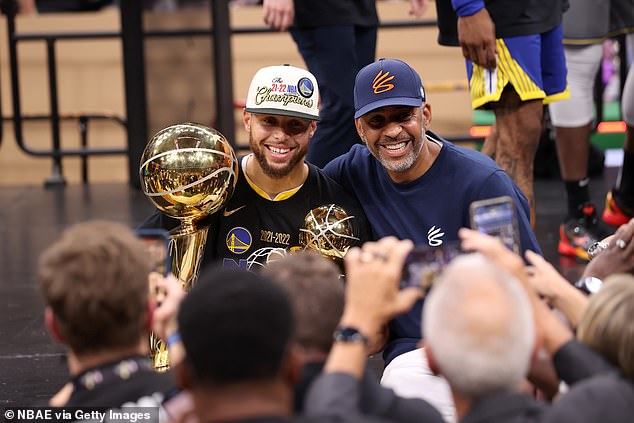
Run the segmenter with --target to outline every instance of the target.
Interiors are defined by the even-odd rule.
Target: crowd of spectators
[[[421,399],[403,398],[379,384],[377,377],[367,367],[367,357],[383,339],[382,329],[387,322],[408,309],[425,294],[423,349],[432,371],[448,380],[459,421],[628,422],[634,412],[634,333],[631,325],[634,309],[634,220],[619,228],[604,250],[587,266],[585,275],[603,279],[603,286],[588,297],[568,283],[541,256],[527,251],[526,261],[492,237],[465,228],[459,232],[464,253],[450,263],[427,293],[416,286],[400,290],[401,271],[414,244],[389,237],[351,249],[345,259],[346,280],[340,278],[337,266],[317,253],[301,251],[272,262],[260,272],[214,267],[205,268],[196,286],[186,296],[175,279],[152,275],[167,296],[158,305],[147,287],[150,265],[142,245],[129,228],[110,222],[88,222],[71,227],[43,253],[39,266],[40,285],[46,303],[46,323],[54,337],[68,347],[69,385],[51,400],[54,405],[120,407],[129,404],[161,407],[161,422],[189,417],[202,421],[340,421],[445,422],[433,405]],[[149,329],[162,333],[169,322],[178,326],[169,351],[183,348],[183,354],[174,354],[170,372],[154,373],[145,357]],[[546,392],[556,386],[554,398],[540,401],[526,389],[527,381]],[[537,377],[544,361],[554,370],[550,378]]]

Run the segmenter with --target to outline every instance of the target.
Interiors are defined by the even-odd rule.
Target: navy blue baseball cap
[[[420,107],[425,101],[425,92],[420,77],[417,72],[406,63],[400,60],[383,58],[366,66],[359,71],[355,79],[354,93],[355,119],[371,111],[381,107],[398,105]]]

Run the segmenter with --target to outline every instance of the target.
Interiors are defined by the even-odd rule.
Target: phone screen
[[[510,197],[500,197],[494,199],[478,201],[472,203],[470,208],[472,229],[493,236],[498,237],[506,247],[515,252],[519,252],[519,239],[517,227],[517,222],[515,214],[515,207],[513,201]]]
[[[166,230],[158,229],[139,229],[137,232],[137,236],[143,241],[146,246],[147,251],[152,261],[152,271],[157,272],[164,276],[171,272],[171,262],[169,254],[169,234]]]
[[[430,289],[436,279],[447,265],[456,257],[462,253],[458,242],[448,242],[439,247],[417,246],[411,251],[406,260],[400,285],[401,288],[412,287],[419,287],[426,291]]]

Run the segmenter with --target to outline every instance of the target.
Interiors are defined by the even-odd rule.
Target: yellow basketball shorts
[[[509,84],[513,87],[523,101],[543,99],[544,104],[569,97],[566,78],[567,74],[562,39],[562,30],[560,25],[545,33],[496,39],[497,53],[497,65],[495,69],[486,69],[467,60],[466,64],[470,87],[472,105],[473,109],[489,107],[493,103],[499,101],[503,90]]]

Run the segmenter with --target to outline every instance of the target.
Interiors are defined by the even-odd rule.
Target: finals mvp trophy
[[[156,134],[148,143],[142,156],[139,172],[141,184],[144,193],[157,208],[166,215],[180,220],[180,226],[170,232],[170,251],[172,271],[179,280],[185,290],[189,291],[197,279],[209,227],[199,224],[200,220],[222,208],[233,193],[238,173],[238,162],[234,151],[227,139],[216,130],[190,122],[167,127]],[[152,334],[150,338],[150,353],[155,369],[165,371],[169,366],[166,343]]]
[[[301,245],[306,249],[311,249],[334,261],[340,268],[343,272],[343,259],[349,248],[357,244],[359,240],[358,236],[359,232],[357,223],[355,217],[348,214],[344,209],[337,205],[333,204],[318,207],[312,210],[306,215],[303,226],[300,230],[299,240]]]

